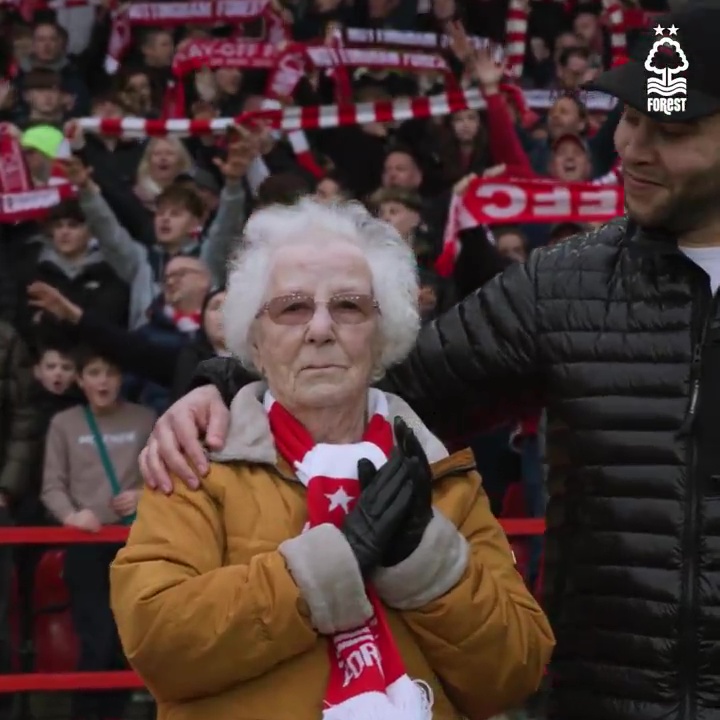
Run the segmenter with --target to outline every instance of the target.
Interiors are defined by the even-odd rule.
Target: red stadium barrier
[[[133,671],[119,671],[117,672],[72,672],[52,673],[42,672],[7,675],[0,675],[0,694],[35,692],[46,692],[88,690],[141,689],[145,686]],[[25,544],[40,545],[62,545],[80,543],[122,543],[127,539],[129,528],[122,526],[106,526],[97,533],[90,533],[70,528],[20,527],[4,528],[0,529],[0,544],[19,545]],[[545,529],[545,519],[504,519],[499,520],[506,533],[513,537],[543,534]]]
[[[0,529],[0,544],[19,545],[31,544],[50,545],[56,544],[60,545],[82,543],[122,543],[127,540],[129,529],[125,526],[105,526],[97,534],[71,528],[59,527],[12,527]],[[545,530],[545,520],[541,518],[525,518],[511,519],[503,518],[498,520],[508,536],[526,536],[543,534]]]

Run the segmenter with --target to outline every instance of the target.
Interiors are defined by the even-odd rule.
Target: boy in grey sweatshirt
[[[187,188],[177,183],[168,187],[156,199],[154,229],[157,243],[149,250],[134,240],[120,223],[91,178],[91,171],[77,154],[65,163],[66,178],[79,189],[80,204],[95,237],[106,260],[120,277],[131,285],[130,330],[146,323],[146,311],[160,291],[158,283],[162,275],[162,267],[169,257],[179,254],[187,254],[200,257],[211,271],[214,285],[224,285],[227,265],[234,244],[240,239],[246,216],[246,199],[243,181],[252,160],[259,152],[259,139],[246,129],[238,127],[228,130],[227,158],[216,163],[225,180],[216,215],[207,233],[200,243],[194,234],[200,223],[202,212],[190,198],[193,193]],[[76,138],[78,147],[82,139]]]
[[[153,427],[154,413],[143,407],[120,400],[121,373],[118,367],[88,348],[77,353],[78,384],[84,393],[87,403],[59,413],[52,419],[47,437],[41,498],[48,511],[63,525],[93,532],[108,524],[127,524],[134,516],[142,483],[137,459]],[[109,567],[120,546],[108,544],[82,544],[68,545],[65,561],[65,580],[69,591],[74,624],[80,643],[79,671],[107,671],[125,669],[125,662],[110,608],[109,595]],[[73,717],[121,718],[128,698],[127,691],[77,694],[73,702]]]

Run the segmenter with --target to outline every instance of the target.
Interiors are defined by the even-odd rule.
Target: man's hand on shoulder
[[[209,464],[201,440],[203,436],[206,446],[212,450],[219,450],[224,446],[228,431],[230,414],[217,388],[211,384],[195,389],[172,405],[158,420],[148,441],[139,458],[140,470],[147,485],[153,489],[158,489],[168,494],[172,493],[173,484],[170,474],[174,474],[192,489],[198,489],[201,478],[209,471]]]

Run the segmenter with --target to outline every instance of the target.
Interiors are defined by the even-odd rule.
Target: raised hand
[[[56,288],[45,283],[41,282],[35,282],[27,287],[29,303],[30,306],[47,313],[60,320],[77,323],[83,315],[83,309],[73,303]]]
[[[217,158],[213,160],[220,170],[227,182],[238,182],[244,177],[251,163],[259,155],[261,130],[251,130],[240,125],[233,125],[228,130],[228,139],[227,156],[224,160]]]
[[[480,48],[475,47],[468,36],[463,25],[460,21],[452,21],[447,24],[445,29],[448,36],[451,50],[458,60],[464,64],[466,72],[481,85],[484,93],[489,94],[497,92],[505,72],[505,62],[498,57],[497,48],[488,47]]]
[[[469,65],[469,69],[475,79],[481,86],[485,94],[493,94],[498,92],[500,84],[505,73],[505,61],[498,59],[494,51],[490,47],[476,49]]]

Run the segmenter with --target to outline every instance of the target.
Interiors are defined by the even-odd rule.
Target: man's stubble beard
[[[645,219],[634,215],[630,207],[626,206],[628,216],[646,230],[679,236],[703,228],[720,215],[720,162],[713,167],[689,179],[679,193],[673,196],[649,218]]]

